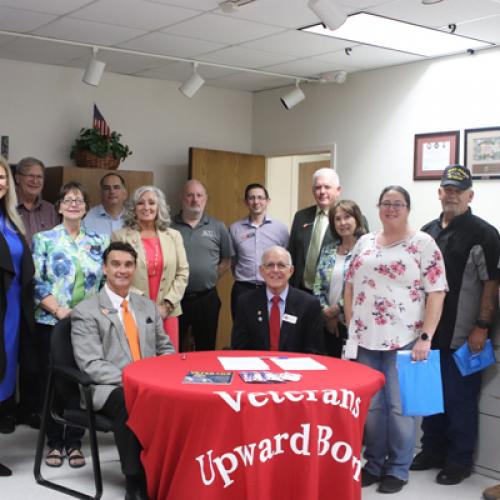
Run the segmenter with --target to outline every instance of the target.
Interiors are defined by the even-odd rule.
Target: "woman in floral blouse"
[[[353,248],[359,237],[367,232],[360,209],[354,201],[348,200],[341,200],[329,209],[329,228],[333,237],[333,242],[323,247],[319,258],[313,290],[314,295],[319,298],[322,308],[326,329],[331,334],[326,336],[327,351],[331,356],[340,357],[344,340],[347,336],[347,331],[344,323],[343,306],[343,296],[346,273],[349,266]]]
[[[407,191],[399,186],[388,186],[382,192],[379,199],[379,215],[383,228],[381,232],[368,234],[360,238],[354,248],[345,289],[345,313],[350,339],[356,340],[358,345],[358,361],[384,373],[387,383],[372,399],[365,427],[365,465],[362,471],[362,485],[366,486],[380,481],[378,492],[393,493],[401,490],[407,482],[409,468],[412,461],[416,435],[416,418],[402,415],[396,360],[397,349],[411,350],[414,361],[425,360],[429,353],[432,338],[440,317],[444,298],[447,287],[444,264],[441,253],[433,239],[425,233],[412,230],[409,225],[410,197]]]
[[[41,338],[42,351],[40,357],[45,383],[49,362],[50,340],[52,328],[57,322],[70,314],[73,307],[86,297],[98,292],[103,276],[102,269],[102,255],[109,242],[109,238],[92,232],[87,232],[81,222],[88,208],[88,196],[80,183],[72,181],[62,186],[56,208],[62,217],[62,223],[50,230],[35,234],[33,238],[33,258],[35,265],[35,320],[37,324],[36,332]],[[47,431],[49,452],[46,458],[46,464],[53,467],[62,466],[65,451],[70,466],[75,468],[85,465],[85,459],[80,450],[83,430],[71,427],[64,427],[50,418]],[[78,406],[78,402],[73,403]]]

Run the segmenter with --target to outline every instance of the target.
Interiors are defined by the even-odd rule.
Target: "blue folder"
[[[490,339],[487,339],[486,343],[481,351],[477,353],[471,351],[467,342],[466,342],[458,349],[457,349],[453,355],[458,368],[462,376],[467,376],[482,370],[495,363],[496,361],[494,350]]]
[[[426,416],[444,412],[443,395],[440,362],[440,355],[438,350],[431,350],[428,359],[424,361],[413,361],[411,358],[411,351],[398,351],[397,356],[397,364],[402,410],[403,415],[410,416]]]

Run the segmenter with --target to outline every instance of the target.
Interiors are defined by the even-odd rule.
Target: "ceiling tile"
[[[124,74],[134,74],[138,72],[165,64],[165,61],[157,58],[132,54],[108,51],[99,51],[98,59],[106,63],[105,71]],[[85,57],[72,61],[70,65],[77,67],[85,68],[89,62],[90,54],[87,54]]]
[[[307,0],[271,0],[257,0],[256,2],[245,5],[241,7],[235,12],[231,14],[227,14],[227,17],[246,19],[259,22],[287,28],[296,28],[312,24],[317,22],[317,16],[307,7]]]
[[[180,23],[163,30],[161,32],[176,34],[206,40],[231,44],[237,44],[245,41],[264,37],[282,31],[282,28],[271,26],[234,18],[208,13]]]
[[[94,0],[13,0],[0,0],[0,5],[12,7],[19,9],[32,10],[37,12],[61,15],[68,13],[85,5],[90,3]]]
[[[33,30],[50,22],[57,18],[57,16],[35,12],[33,12],[5,7],[0,6],[0,29],[5,30],[25,33]]]
[[[251,91],[256,91],[287,86],[292,82],[288,79],[272,77],[263,75],[244,73],[237,73],[239,74],[230,75],[226,77],[215,80],[211,80],[207,83],[211,86],[225,88],[230,88],[238,90]]]
[[[70,17],[100,22],[104,22],[115,25],[126,26],[139,29],[152,30],[171,25],[180,21],[199,15],[199,11],[138,0],[102,0],[77,11]]]
[[[51,37],[69,40],[79,41],[92,44],[105,45],[113,45],[144,34],[143,30],[114,26],[107,24],[93,22],[67,18],[61,18],[36,31],[35,34]]]
[[[257,68],[285,62],[295,59],[295,56],[291,56],[283,54],[274,53],[252,49],[240,46],[234,46],[203,55],[203,60],[223,64],[234,65],[249,68]]]
[[[22,39],[0,47],[0,58],[12,59],[33,62],[43,64],[61,65],[66,64],[73,59],[85,56],[88,52],[88,48],[58,44],[56,43],[36,40]]]
[[[181,57],[192,57],[204,53],[216,50],[224,46],[218,43],[199,40],[166,34],[158,32],[149,34],[119,45],[125,48],[129,48],[135,50],[160,54]]]
[[[354,69],[366,69],[419,61],[425,59],[424,57],[377,47],[364,45],[358,45],[352,47],[351,53],[347,56],[344,50],[318,56],[316,59],[338,65],[338,69],[347,69],[350,67]]]
[[[223,0],[146,0],[147,2],[164,4],[165,5],[180,6],[184,7],[198,10],[203,11],[209,11],[218,8],[218,3]]]
[[[322,73],[339,69],[335,64],[319,60],[319,59],[308,58],[293,61],[277,65],[270,66],[262,69],[262,70],[273,72],[298,76],[316,76]]]
[[[457,24],[463,21],[498,14],[500,14],[500,3],[493,2],[492,0],[460,0],[446,1],[431,5],[423,5],[421,1],[411,0],[396,0],[378,7],[367,9],[371,12],[417,24],[432,27],[444,27],[451,23]]]
[[[353,43],[351,42],[299,31],[286,31],[286,32],[271,36],[258,40],[241,44],[245,47],[292,55],[296,56],[297,58],[310,56],[333,51],[347,47]]]
[[[192,65],[187,63],[170,63],[170,64],[137,73],[136,76],[169,80],[172,80],[182,82],[188,79],[192,75],[193,71]],[[198,69],[198,73],[206,80],[226,76],[235,72],[233,70],[211,67],[200,66]]]
[[[491,16],[493,17],[486,18],[476,21],[459,24],[457,28],[456,33],[474,38],[486,40],[500,45],[500,16]]]

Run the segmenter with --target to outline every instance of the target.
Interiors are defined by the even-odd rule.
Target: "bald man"
[[[174,217],[172,226],[182,234],[190,271],[188,284],[181,305],[183,312],[179,322],[180,342],[180,350],[188,350],[186,335],[189,328],[191,328],[195,350],[215,350],[218,321],[221,304],[216,288],[217,280],[230,268],[231,258],[234,254],[229,233],[223,222],[207,215],[205,209],[208,197],[205,187],[199,180],[188,180],[180,194],[180,199],[182,206],[181,212]]]

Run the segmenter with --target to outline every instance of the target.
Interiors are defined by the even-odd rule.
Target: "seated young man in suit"
[[[232,349],[271,350],[324,354],[324,340],[321,307],[318,299],[289,285],[288,282],[294,271],[290,254],[285,248],[274,246],[264,252],[259,270],[267,286],[243,295],[239,298],[232,333]]]
[[[130,244],[121,242],[112,242],[103,254],[103,267],[106,283],[98,294],[82,302],[73,310],[71,336],[76,363],[81,370],[89,375],[95,383],[93,395],[93,405],[95,409],[113,420],[115,441],[118,449],[122,470],[126,478],[126,500],[147,499],[147,494],[144,470],[140,458],[141,446],[136,437],[126,424],[128,417],[125,405],[122,384],[122,371],[124,367],[138,359],[173,353],[174,349],[163,329],[163,323],[157,306],[150,300],[130,291],[132,278],[136,268],[137,254]]]

